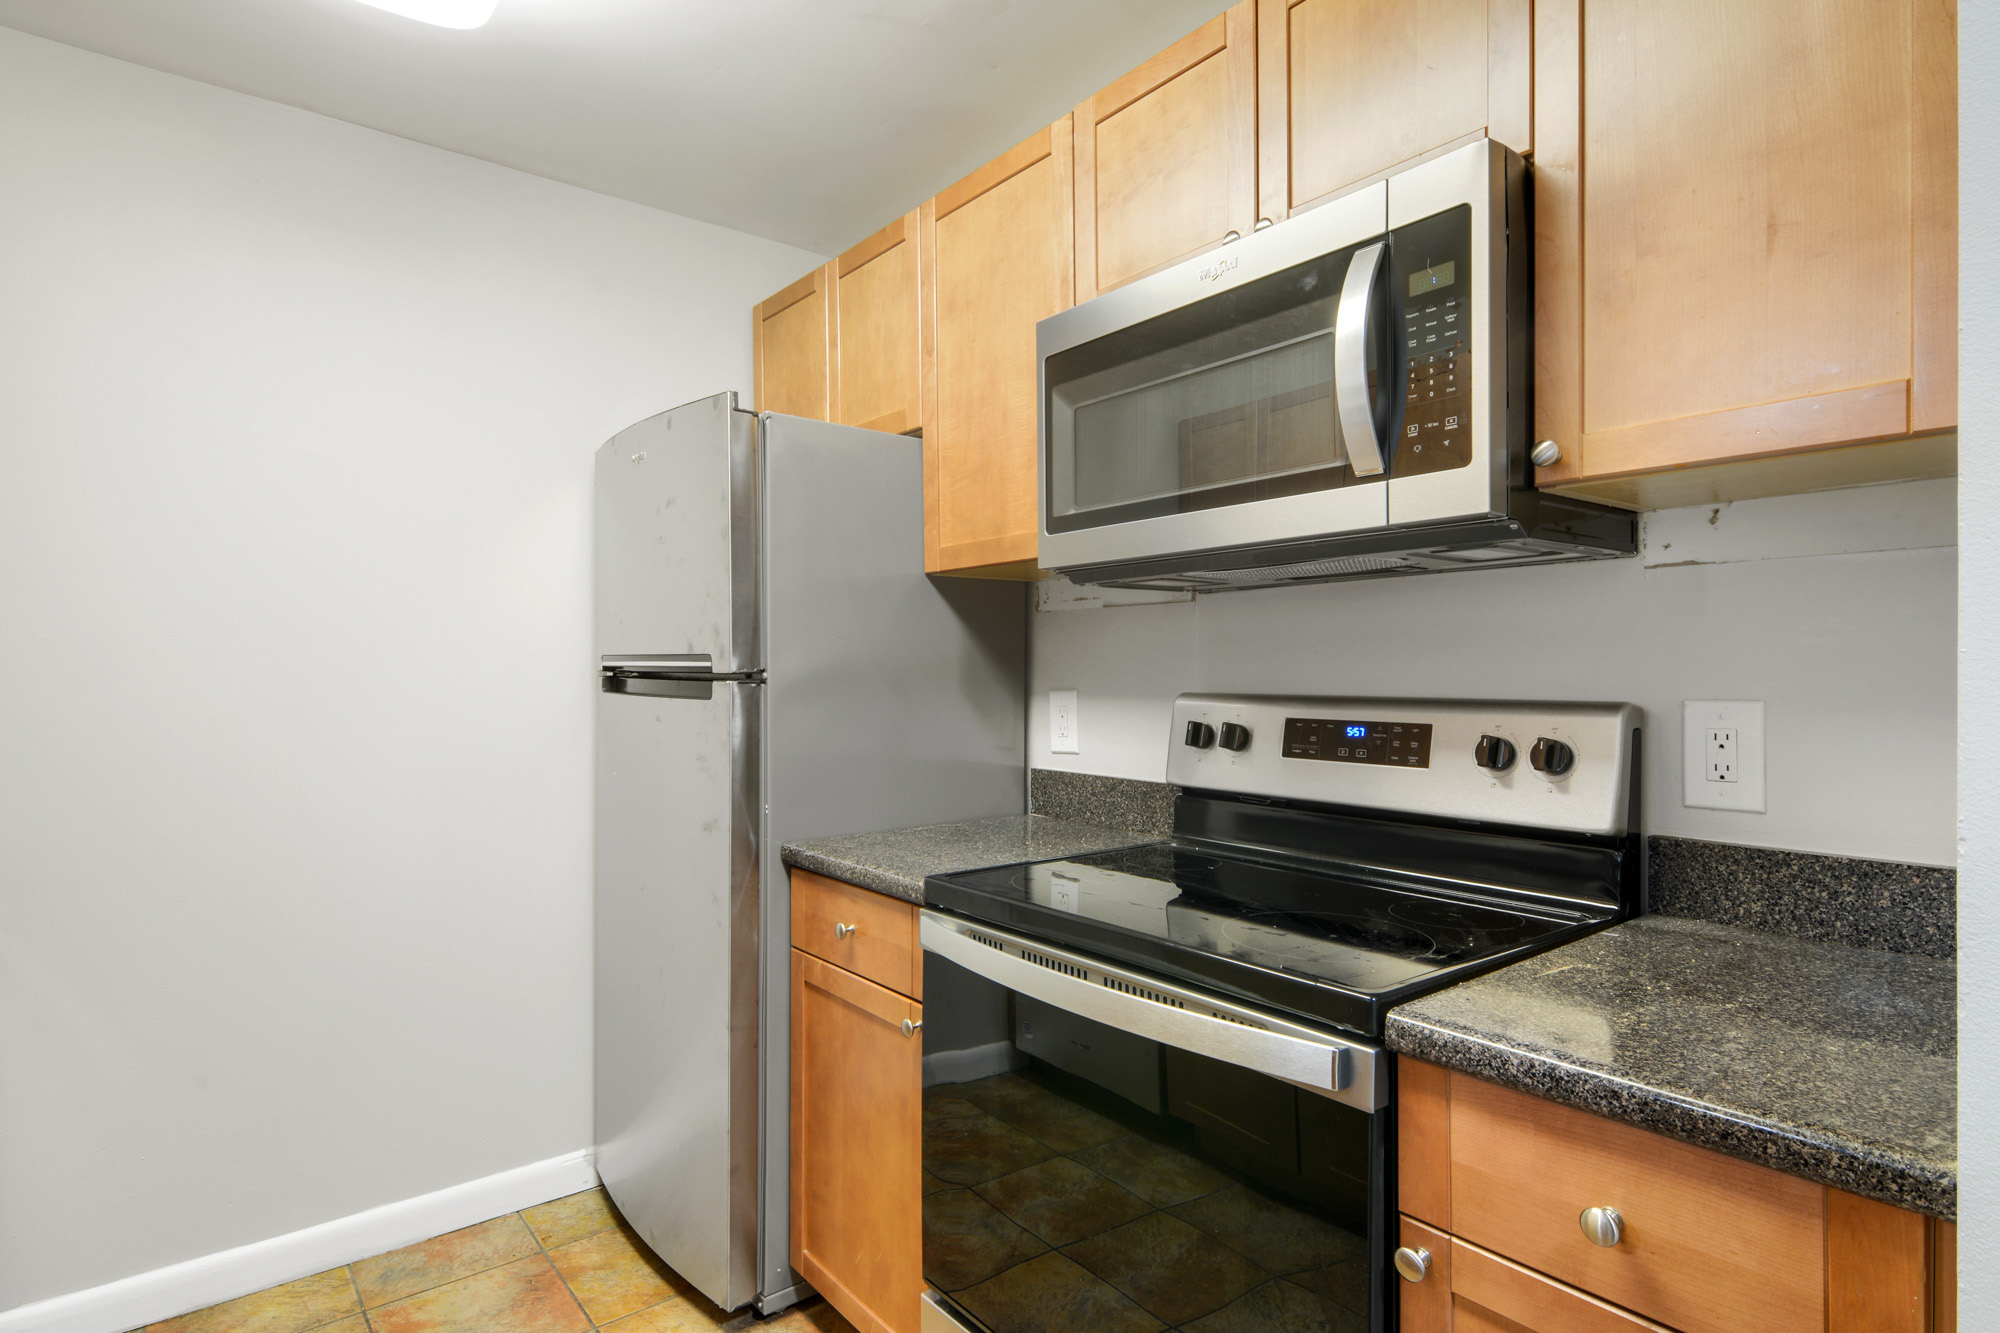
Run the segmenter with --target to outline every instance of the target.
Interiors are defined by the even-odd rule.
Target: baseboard
[[[947,1083],[962,1083],[1009,1071],[1023,1062],[1010,1041],[1001,1041],[961,1050],[926,1054],[922,1060],[922,1081],[925,1088]],[[0,1333],[6,1333],[5,1325],[0,1323]]]
[[[119,1333],[287,1282],[589,1188],[598,1184],[591,1149],[584,1149],[282,1235],[0,1313],[0,1333]]]

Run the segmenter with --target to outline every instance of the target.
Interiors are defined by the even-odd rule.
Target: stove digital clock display
[[[1332,719],[1286,718],[1283,736],[1282,755],[1287,758],[1404,767],[1429,768],[1432,724]]]

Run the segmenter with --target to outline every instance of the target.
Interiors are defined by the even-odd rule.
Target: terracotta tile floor
[[[748,1312],[732,1316],[720,1311],[650,1253],[625,1225],[602,1190],[590,1190],[150,1326],[143,1333],[513,1333],[587,1333],[598,1328],[623,1333],[706,1333],[755,1329],[779,1333],[855,1333],[851,1325],[825,1302],[817,1299],[765,1321]]]

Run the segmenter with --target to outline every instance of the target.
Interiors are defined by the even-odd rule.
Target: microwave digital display
[[[1410,275],[1408,282],[1408,295],[1413,298],[1440,287],[1451,285],[1455,280],[1455,261],[1446,261],[1416,271]]]

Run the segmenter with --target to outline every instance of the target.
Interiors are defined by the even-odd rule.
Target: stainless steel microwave
[[[1293,218],[1055,315],[1038,325],[1040,381],[1040,563],[1082,583],[1211,590],[1614,557],[1636,551],[1635,517],[1622,511],[1531,489],[1529,252],[1522,159],[1485,139],[1402,171]]]

